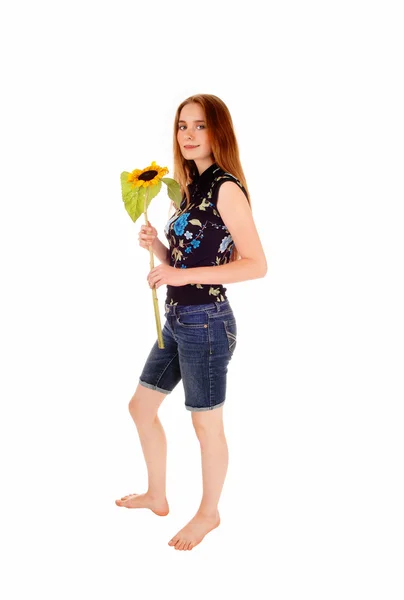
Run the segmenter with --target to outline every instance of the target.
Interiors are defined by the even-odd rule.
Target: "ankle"
[[[206,507],[200,507],[197,512],[197,515],[205,519],[214,520],[218,518],[219,517],[219,513],[217,507],[212,508]]]
[[[160,501],[165,500],[166,500],[166,493],[165,491],[147,490],[146,495],[152,500]]]

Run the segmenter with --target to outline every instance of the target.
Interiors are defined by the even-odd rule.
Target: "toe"
[[[179,551],[180,550],[184,550],[186,545],[187,545],[187,542],[184,540],[182,540],[178,546]]]
[[[173,538],[167,543],[171,546],[175,546],[176,542],[177,544],[178,539],[175,537]]]
[[[121,498],[122,502],[123,501],[131,497],[131,496],[135,496],[139,494],[132,493],[134,494],[129,494]]]

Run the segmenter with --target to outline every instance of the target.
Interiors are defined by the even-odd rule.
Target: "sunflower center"
[[[158,171],[154,170],[149,170],[138,176],[139,181],[140,180],[149,181],[153,179],[158,173]]]

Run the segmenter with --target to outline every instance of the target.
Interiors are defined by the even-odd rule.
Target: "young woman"
[[[264,277],[267,271],[266,258],[253,220],[248,190],[240,162],[237,142],[230,113],[224,102],[214,95],[199,94],[188,98],[178,106],[174,126],[174,177],[180,184],[183,195],[182,204],[164,227],[169,249],[158,239],[155,227],[142,225],[139,235],[140,246],[148,249],[150,244],[161,263],[148,274],[149,287],[167,285],[165,308],[166,320],[162,331],[165,348],[159,349],[156,340],[144,365],[137,388],[129,404],[130,413],[136,425],[148,471],[148,491],[143,494],[130,494],[115,501],[118,506],[130,508],[148,508],[161,517],[168,514],[169,506],[166,497],[166,439],[157,409],[182,378],[185,394],[185,406],[191,413],[193,425],[200,444],[202,460],[203,493],[200,505],[194,517],[167,543],[179,550],[189,550],[201,542],[205,535],[220,524],[218,505],[228,466],[228,451],[223,424],[223,406],[225,402],[227,367],[236,347],[237,333],[236,319],[222,284],[244,281]]]

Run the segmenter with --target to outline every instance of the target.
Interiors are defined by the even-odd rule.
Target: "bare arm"
[[[155,256],[159,259],[161,263],[169,265],[170,263],[170,250],[156,237],[153,242],[152,247],[153,252]]]

